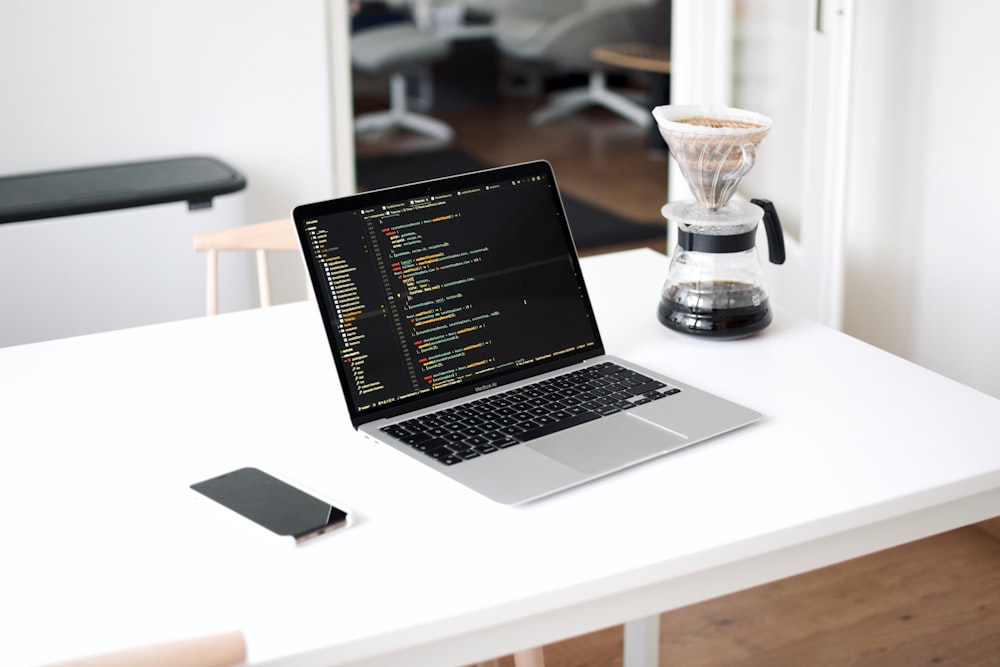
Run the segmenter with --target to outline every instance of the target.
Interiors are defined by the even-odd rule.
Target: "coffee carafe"
[[[677,241],[657,312],[659,320],[667,327],[684,333],[720,339],[741,338],[761,331],[771,323],[772,315],[756,245],[757,228],[762,220],[767,234],[770,262],[780,264],[784,261],[783,235],[776,210],[769,200],[754,199],[749,202],[731,199],[738,185],[754,164],[758,147],[769,131],[772,122],[766,116],[734,108],[668,105],[654,108],[653,115],[695,198],[665,204],[661,213],[677,227]]]

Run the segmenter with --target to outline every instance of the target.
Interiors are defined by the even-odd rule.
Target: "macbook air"
[[[498,502],[518,505],[691,445],[758,420],[758,413],[605,352],[552,168],[543,160],[388,188],[295,207],[293,217],[353,426],[365,435],[391,447],[459,483]]]

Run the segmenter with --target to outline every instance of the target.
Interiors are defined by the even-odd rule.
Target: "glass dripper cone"
[[[652,113],[660,131],[694,196],[705,207],[714,210],[725,206],[733,195],[743,178],[755,164],[757,148],[766,137],[773,123],[768,117],[754,112],[723,106],[681,105],[665,105],[654,108]]]

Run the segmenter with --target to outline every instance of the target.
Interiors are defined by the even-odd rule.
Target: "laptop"
[[[519,505],[705,440],[758,420],[758,413],[605,352],[555,178],[548,162],[536,161],[371,191],[296,207],[292,214],[353,426],[368,437],[393,448],[461,484],[500,503]]]

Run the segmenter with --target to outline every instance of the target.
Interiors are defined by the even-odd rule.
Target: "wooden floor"
[[[978,665],[1000,665],[1000,518],[661,615],[661,665],[768,667],[822,665]],[[524,120],[538,100],[515,99],[486,108],[455,109],[437,114],[456,128],[456,144],[488,162],[498,164],[541,158],[551,161],[563,190],[636,220],[656,221],[665,198],[666,160],[645,150],[644,132],[602,110],[589,111],[544,127],[530,127]],[[547,667],[600,667],[621,665],[622,629],[618,626],[544,647]],[[359,139],[358,155],[430,146],[435,142],[402,132],[390,132],[374,141]],[[359,100],[359,110],[379,102]],[[509,657],[499,664],[511,666]]]
[[[661,615],[661,665],[764,667],[816,665],[1000,665],[1000,541],[979,527],[968,527],[841,564],[688,607]],[[621,665],[621,627],[617,627],[544,647],[547,667]]]

